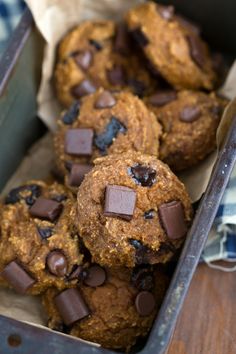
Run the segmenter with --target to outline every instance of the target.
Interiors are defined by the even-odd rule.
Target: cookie
[[[125,92],[112,93],[103,89],[99,89],[96,93],[86,96],[79,102],[74,103],[68,112],[64,113],[58,123],[58,131],[55,136],[55,149],[58,168],[63,175],[67,173],[66,182],[68,186],[78,186],[81,182],[83,175],[89,171],[95,158],[109,154],[116,153],[121,153],[129,150],[133,150],[157,156],[159,147],[159,138],[161,134],[161,128],[153,113],[149,111],[142,101],[131,93]]]
[[[174,15],[174,8],[171,6],[166,7],[152,2],[147,2],[137,6],[129,11],[126,17],[126,21],[129,29],[132,34],[134,39],[142,49],[153,70],[156,74],[161,76],[170,84],[177,89],[197,89],[202,88],[210,90],[214,87],[215,75],[213,71],[213,65],[209,53],[207,45],[200,38],[195,26],[190,26],[188,22],[182,20]]]
[[[152,264],[168,261],[182,244],[191,220],[192,212],[191,203],[184,186],[165,164],[151,156],[133,152],[128,152],[121,155],[113,155],[95,160],[95,168],[87,174],[78,191],[78,219],[79,233],[85,245],[91,252],[94,262],[107,266],[122,266],[133,267],[137,264]]]
[[[168,278],[162,273],[158,271],[152,272],[147,267],[143,267],[132,271],[125,269],[106,269],[106,279],[103,284],[96,285],[83,283],[77,288],[67,290],[59,294],[57,290],[53,289],[49,289],[43,297],[43,302],[49,317],[48,324],[50,328],[67,333],[85,340],[101,344],[104,348],[129,350],[135,343],[138,338],[146,335],[149,331],[158,309],[164,296],[168,283]],[[78,308],[81,309],[79,314]]]
[[[75,285],[78,281],[70,276],[82,262],[83,257],[79,250],[76,222],[76,206],[74,200],[64,187],[56,183],[48,185],[40,181],[30,181],[25,184],[11,190],[5,199],[5,203],[2,208],[1,230],[0,253],[0,274],[5,283],[20,293],[37,294],[41,293],[49,287],[54,286],[61,289]]]
[[[152,87],[155,87],[155,82],[144,67],[142,61],[130,42],[128,36],[126,28],[124,24],[116,24],[111,21],[84,21],[69,33],[64,38],[59,45],[58,56],[55,72],[55,85],[58,98],[63,105],[67,107],[74,101],[87,94],[94,92],[97,88],[102,87],[109,89],[124,89],[132,92],[141,97],[151,91]]]
[[[180,171],[186,169],[195,165],[201,161],[216,148],[216,133],[222,114],[228,100],[217,97],[215,93],[207,94],[202,92],[192,91],[182,91],[178,92],[172,91],[162,91],[150,96],[146,101],[149,107],[155,114],[163,129],[163,133],[161,141],[160,152],[160,159],[167,163],[173,171]]]

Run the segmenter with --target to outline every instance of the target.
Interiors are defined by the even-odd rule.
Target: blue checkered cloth
[[[219,269],[223,268],[211,263],[219,260],[236,261],[236,167],[235,167],[217,214],[214,224],[211,231],[201,259],[211,266]],[[8,0],[2,1],[0,0],[0,53],[6,45],[6,43],[13,30],[18,23],[25,5],[22,0]],[[236,270],[236,267],[231,267],[230,270]]]

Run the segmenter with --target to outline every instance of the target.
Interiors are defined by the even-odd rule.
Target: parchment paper
[[[55,56],[55,48],[60,38],[71,28],[82,20],[94,18],[109,18],[116,19],[122,16],[122,13],[142,0],[42,0],[38,1],[32,0],[26,0],[33,14],[38,27],[46,41],[45,54],[42,71],[42,81],[38,97],[38,113],[41,118],[47,125],[51,131],[55,131],[55,118],[60,113],[60,108],[55,99],[51,83],[51,79]],[[20,166],[8,182],[2,194],[7,193],[11,188],[26,180],[34,178],[46,178],[49,174],[53,161],[52,139],[49,133],[32,147]],[[46,325],[46,318],[39,297],[25,296],[21,296],[13,291],[0,288],[0,313],[13,318],[39,325]],[[198,166],[180,176],[184,182],[190,194],[193,201],[199,199],[206,187],[218,152],[214,152]],[[236,100],[228,106],[225,112],[220,126],[217,133],[218,147],[220,145],[225,135],[233,115],[236,110]],[[236,95],[236,62],[231,69],[228,77],[221,91],[228,99],[233,99]]]

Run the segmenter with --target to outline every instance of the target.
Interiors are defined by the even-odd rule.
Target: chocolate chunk
[[[94,140],[94,144],[100,151],[102,155],[106,154],[107,149],[113,142],[119,133],[125,134],[127,130],[127,129],[116,117],[112,116],[111,119],[104,132],[95,136]]]
[[[134,268],[131,275],[131,284],[139,290],[144,290],[148,291],[153,289],[154,285],[154,279],[153,274],[150,268],[151,267],[143,266],[139,266],[135,268]]]
[[[86,51],[78,53],[78,54],[74,56],[74,59],[76,63],[81,69],[86,70],[89,68],[92,62],[92,53],[88,50],[86,50]]]
[[[95,108],[101,109],[113,107],[116,103],[116,101],[112,94],[108,91],[103,91],[99,96],[96,101],[94,105]]]
[[[26,185],[22,186],[12,189],[6,197],[5,200],[5,204],[14,204],[20,201],[21,200],[25,200],[26,204],[30,206],[34,204],[35,200],[41,195],[41,187],[38,185],[30,184],[32,185]]]
[[[111,85],[117,86],[115,85],[124,86],[126,83],[126,74],[124,68],[120,65],[115,65],[113,68],[107,71],[107,77]]]
[[[105,200],[104,215],[107,216],[115,217],[117,216],[127,220],[131,220],[133,215],[136,201],[136,192],[132,189],[127,187],[114,185],[108,185],[106,188],[105,196]]]
[[[158,5],[158,11],[162,18],[168,21],[172,20],[174,16],[174,6],[164,6]]]
[[[90,172],[93,167],[93,165],[89,164],[73,164],[69,175],[68,183],[70,186],[77,187],[81,184],[85,176],[88,172]]]
[[[137,96],[142,98],[144,96],[146,88],[145,84],[141,81],[137,80],[133,78],[129,79],[128,80],[128,84],[132,89],[134,94],[137,95]]]
[[[180,117],[179,115],[180,120],[186,123],[191,123],[195,121],[200,118],[201,114],[201,110],[196,106],[186,106],[180,113]]]
[[[78,99],[84,96],[95,92],[96,91],[96,87],[95,84],[90,81],[91,80],[85,79],[87,80],[83,80],[80,84],[76,85],[71,88],[71,92],[72,96]]]
[[[31,288],[35,282],[35,280],[19,265],[16,261],[12,261],[6,266],[5,267],[1,273],[1,275],[18,293],[25,294],[29,288]]]
[[[51,274],[52,274],[58,277],[63,277],[66,275],[67,271],[67,260],[64,254],[59,250],[54,250],[49,253],[46,259],[46,264]]]
[[[142,185],[140,186],[151,187],[156,181],[156,171],[150,167],[138,164],[128,169],[128,173],[130,174],[137,184]]]
[[[160,107],[165,105],[177,99],[177,94],[175,91],[169,90],[165,90],[167,91],[162,91],[158,92],[155,94],[149,97],[149,103],[153,105],[153,106],[157,106]]]
[[[66,131],[65,140],[65,153],[72,155],[79,156],[88,156],[92,155],[93,130],[91,129],[70,129]]]
[[[151,315],[151,314],[155,308],[156,303],[153,294],[147,291],[140,291],[142,292],[138,293],[135,299],[135,306],[138,313],[142,316],[146,316]]]
[[[190,52],[191,57],[194,61],[200,68],[204,67],[205,62],[205,58],[204,49],[203,45],[200,40],[196,35],[190,35],[190,34],[187,36],[187,40],[189,44]]]
[[[73,324],[79,320],[86,317],[90,314],[90,312],[83,298],[78,289],[68,289],[62,292],[58,295],[55,298],[55,304],[57,308],[57,309],[66,325],[69,326]]]
[[[167,235],[170,239],[177,239],[181,238],[185,236],[187,232],[187,226],[185,220],[184,210],[181,202],[177,201],[173,201],[171,202],[165,203],[160,206],[158,211],[159,211],[160,220],[163,227]]]
[[[67,279],[70,280],[80,279],[84,279],[85,278],[84,273],[85,275],[85,271],[84,271],[82,266],[75,265],[72,270]],[[87,276],[87,273],[86,274]]]
[[[53,229],[49,227],[43,228],[42,228],[38,226],[37,229],[37,230],[39,234],[42,239],[46,239],[52,236],[53,234]]]
[[[41,197],[40,196],[29,210],[30,215],[39,218],[46,219],[52,221],[53,221],[57,218],[58,218],[62,211],[63,207],[63,205],[55,201]]]
[[[87,275],[84,281],[85,284],[91,287],[97,287],[103,285],[106,280],[106,273],[105,269],[98,265],[92,265],[87,271]]]
[[[89,43],[98,51],[102,50],[103,47],[101,43],[100,43],[96,40],[92,39],[89,39]]]
[[[119,53],[123,55],[128,55],[130,51],[130,46],[128,33],[126,24],[124,23],[120,23],[117,25],[115,38],[114,45],[114,51]]]
[[[144,213],[144,218],[147,219],[153,219],[155,215],[155,210],[153,209],[151,209],[147,211]]]
[[[67,112],[63,115],[62,120],[63,123],[67,125],[71,125],[76,119],[79,115],[80,107],[80,105],[78,101],[75,101],[70,107]]]
[[[147,37],[143,32],[141,28],[137,28],[133,30],[132,29],[131,34],[134,39],[139,45],[139,46],[144,47],[149,44],[149,41]]]

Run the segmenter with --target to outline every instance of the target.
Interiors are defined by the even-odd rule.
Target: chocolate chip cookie
[[[161,76],[177,89],[197,89],[202,88],[210,90],[214,87],[215,75],[212,63],[207,46],[199,36],[198,32],[195,27],[191,26],[186,22],[175,16],[173,6],[166,7],[150,1],[133,8],[129,11],[126,17],[126,21],[134,39],[142,49],[152,68],[156,74]]]
[[[150,91],[155,85],[156,80],[151,79],[151,77],[141,61],[137,52],[132,48],[125,25],[121,24],[117,25],[111,21],[85,21],[70,32],[60,43],[58,53],[58,60],[55,72],[55,84],[58,97],[62,104],[67,107],[76,99],[93,92],[99,87],[120,89],[125,89],[132,92],[138,96],[142,96]]]
[[[95,160],[95,168],[87,174],[78,191],[78,217],[79,233],[83,240],[85,245],[91,253],[94,261],[102,265],[111,266],[122,266],[133,267],[138,264],[153,264],[168,261],[182,244],[191,220],[192,212],[191,203],[184,186],[165,164],[151,156],[133,152],[128,152],[121,155],[113,155]]]
[[[175,171],[180,171],[195,165],[202,160],[211,152],[216,148],[216,132],[224,109],[227,101],[220,98],[213,93],[209,94],[193,91],[182,91],[178,92],[172,91],[162,91],[150,96],[146,101],[150,109],[155,113],[158,120],[161,124],[163,129],[163,133],[161,141],[160,154],[160,159],[166,163]]]
[[[30,181],[25,184],[11,190],[6,197],[2,209],[0,252],[0,274],[5,283],[20,293],[40,294],[49,287],[54,286],[61,289],[75,285],[78,281],[72,276],[76,269],[81,264],[83,257],[79,250],[76,224],[76,208],[75,201],[64,187],[56,183],[48,185],[40,181]]]
[[[121,153],[129,150],[133,150],[158,156],[159,140],[161,132],[161,128],[153,113],[149,111],[142,101],[131,93],[125,92],[112,93],[103,89],[99,89],[96,93],[86,96],[79,102],[75,102],[67,112],[63,114],[61,118],[58,122],[58,131],[55,136],[55,149],[58,167],[62,174],[66,174],[66,184],[71,187],[76,187],[81,183],[83,176],[91,170],[93,160],[97,157],[113,153]]]
[[[48,290],[43,297],[43,302],[49,317],[48,327],[56,330],[68,333],[72,335],[83,339],[101,344],[104,347],[112,349],[124,349],[129,350],[131,346],[135,344],[137,338],[145,336],[148,332],[156,315],[157,310],[161,303],[168,284],[168,279],[164,274],[159,271],[154,271],[145,266],[131,271],[125,269],[106,269],[96,266],[100,271],[90,277],[90,284],[86,283],[86,280],[76,288],[66,290],[60,293],[53,288]],[[102,284],[101,282],[101,273],[105,272],[106,276]]]

